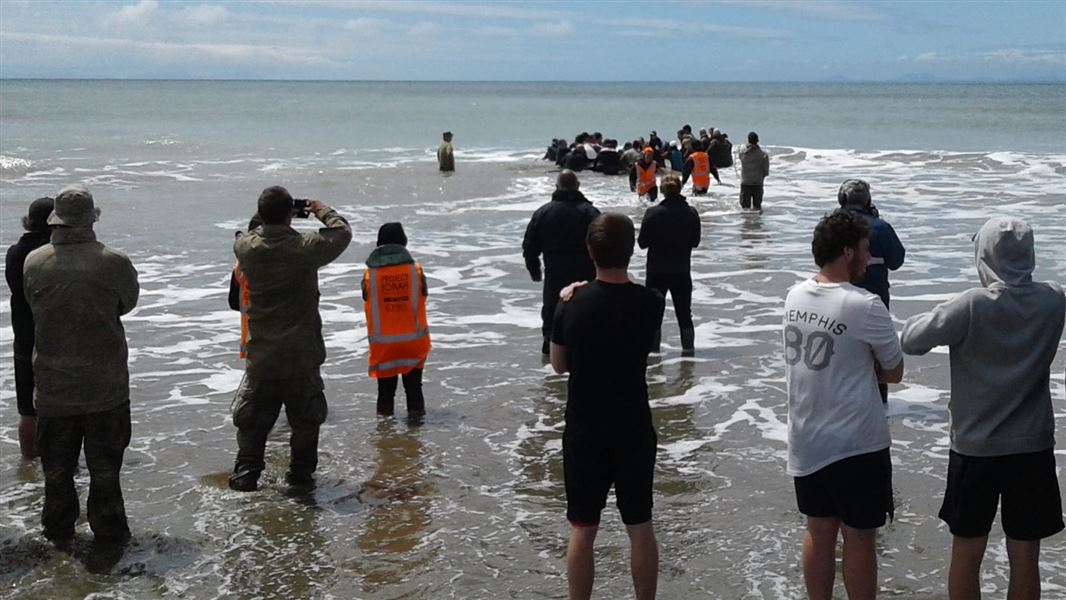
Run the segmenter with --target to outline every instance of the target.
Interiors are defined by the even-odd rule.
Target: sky
[[[0,78],[144,78],[366,80],[625,81],[876,81],[921,80],[1066,81],[1066,2],[800,1],[787,0],[514,2],[356,1],[175,2],[152,0],[129,2],[60,2],[4,0],[0,4]]]

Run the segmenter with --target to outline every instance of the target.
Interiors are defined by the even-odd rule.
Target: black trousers
[[[595,271],[582,273],[575,271],[567,272],[549,271],[545,273],[543,290],[542,323],[542,336],[546,346],[551,339],[554,316],[559,299],[559,294],[564,287],[576,281],[591,280],[595,278]]]
[[[648,272],[646,279],[646,287],[657,290],[665,297],[668,291],[672,300],[680,329],[690,329],[694,328],[691,312],[692,282],[690,273],[662,273]]]
[[[233,410],[233,421],[237,428],[238,452],[231,481],[257,481],[265,466],[265,447],[268,436],[284,406],[291,431],[290,440],[290,462],[288,476],[290,482],[309,479],[317,467],[318,458],[317,451],[320,427],[327,417],[328,409],[320,378],[316,376],[291,380],[260,380],[246,376],[237,393]]]
[[[740,201],[741,207],[745,209],[752,208],[757,210],[761,209],[764,189],[762,185],[752,185],[742,184],[740,187]]]
[[[36,412],[33,400],[35,384],[31,356],[26,356],[14,355],[14,371],[17,402],[17,408],[19,416],[36,416]]]
[[[80,507],[74,479],[83,445],[90,480],[87,509],[90,527],[97,538],[124,539],[130,536],[119,477],[124,453],[131,439],[130,405],[128,401],[112,410],[81,415],[62,417],[38,417],[36,438],[45,478],[45,497],[42,519],[45,537],[54,540],[63,540],[72,538]]]
[[[398,380],[402,378],[406,399],[408,415],[425,414],[425,405],[422,387],[423,368],[416,368],[400,376],[396,376],[384,378],[377,378],[378,385],[377,410],[378,415],[392,415],[394,411],[394,402],[398,384]]]

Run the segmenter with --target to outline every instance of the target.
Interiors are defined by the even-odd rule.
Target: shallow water
[[[29,161],[3,163],[1,234],[9,245],[27,201],[77,178],[90,183],[104,212],[97,229],[99,239],[129,253],[141,276],[140,306],[124,319],[130,347],[134,434],[122,477],[135,543],[111,565],[92,550],[87,524],[69,555],[47,546],[37,531],[43,491],[39,467],[18,462],[6,288],[3,297],[0,357],[0,498],[6,517],[0,524],[0,595],[11,598],[83,597],[98,593],[117,598],[555,598],[564,597],[565,509],[560,451],[566,384],[539,356],[539,286],[528,279],[520,254],[521,236],[530,213],[550,196],[554,175],[533,148],[458,145],[457,174],[435,174],[430,148],[345,146],[302,153],[314,140],[297,136],[294,147],[226,155],[223,132],[194,149],[189,139],[150,137],[106,150],[30,146],[25,138],[5,131],[3,155]],[[784,471],[785,401],[779,330],[787,287],[813,272],[808,236],[819,216],[834,207],[836,186],[848,175],[870,179],[875,201],[908,247],[907,263],[893,278],[893,313],[898,323],[976,283],[970,236],[991,214],[1017,214],[1031,220],[1037,236],[1038,278],[1066,281],[1066,149],[1037,153],[998,151],[834,150],[769,144],[773,165],[762,216],[738,211],[736,177],[729,169],[709,196],[694,200],[704,224],[703,241],[693,258],[697,356],[681,359],[674,313],[667,308],[663,356],[652,357],[648,381],[660,446],[655,487],[655,517],[661,549],[660,598],[799,598],[804,595],[798,556],[803,525]],[[299,196],[319,197],[348,217],[356,234],[352,246],[320,275],[327,358],[324,370],[331,413],[322,433],[318,488],[308,497],[289,497],[282,482],[287,459],[287,429],[282,421],[271,437],[262,491],[240,495],[224,485],[236,448],[227,410],[243,368],[237,357],[238,316],[226,306],[233,231],[245,225],[260,188],[281,181]],[[905,383],[892,388],[888,409],[893,445],[896,521],[881,530],[877,544],[883,597],[944,599],[950,533],[936,517],[948,460],[947,353],[908,359]],[[366,332],[357,283],[381,222],[401,220],[430,281],[428,311],[434,346],[424,379],[429,416],[422,427],[374,417],[375,384],[365,375]],[[630,595],[627,540],[610,500],[597,546],[597,597],[618,598]],[[640,218],[646,206],[633,197],[623,179],[583,173],[581,190],[600,207]],[[1066,597],[1066,535],[1043,543],[1044,597]],[[991,598],[1005,594],[1007,561],[997,525],[985,564],[985,591]],[[1065,343],[1051,369],[1059,449],[1066,441]],[[642,281],[645,255],[636,253],[631,274]]]

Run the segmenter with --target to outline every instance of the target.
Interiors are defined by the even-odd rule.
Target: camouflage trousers
[[[230,484],[237,489],[253,489],[265,467],[265,446],[268,437],[284,405],[291,432],[290,439],[290,463],[287,479],[292,484],[309,482],[319,460],[317,450],[320,426],[325,421],[328,410],[321,379],[317,374],[311,377],[280,380],[265,380],[245,376],[235,396],[232,411],[233,422],[237,427],[238,452]]]
[[[62,417],[38,417],[36,440],[45,477],[45,498],[42,519],[45,537],[54,540],[64,540],[72,537],[79,512],[79,500],[74,481],[80,455],[84,446],[85,461],[90,477],[87,511],[90,527],[97,538],[121,540],[130,537],[119,478],[124,452],[131,440],[130,406],[129,401],[112,410],[81,415]]]

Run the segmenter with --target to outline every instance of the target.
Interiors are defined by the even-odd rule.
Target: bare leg
[[[803,570],[809,600],[831,600],[835,573],[835,550],[840,521],[835,517],[808,517],[803,546]]]
[[[36,436],[37,416],[20,416],[18,431],[20,450],[22,457],[27,460],[32,460],[38,456],[36,448]]]
[[[652,520],[636,525],[627,525],[627,532],[629,536],[631,549],[631,570],[636,600],[652,600],[656,597],[658,570],[658,550]]]
[[[876,597],[877,587],[877,569],[875,547],[876,529],[857,529],[842,524],[843,544],[843,578],[849,600],[872,600]]]
[[[1038,561],[1040,549],[1040,540],[1026,541],[1018,540],[1007,537],[1006,544],[1010,567],[1010,576],[1007,600],[1039,600],[1041,592]]]
[[[590,598],[592,593],[594,577],[594,555],[593,551],[594,541],[598,530],[596,526],[571,526],[570,538],[567,553],[567,573],[569,592],[569,599],[574,600],[586,600]]]
[[[955,536],[953,540],[952,554],[949,572],[948,592],[950,600],[977,600],[981,599],[980,582],[980,570],[981,564],[988,540],[987,536],[975,538],[966,538]]]

